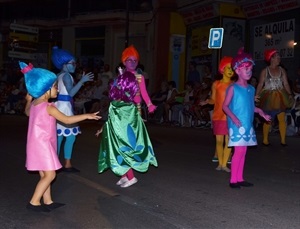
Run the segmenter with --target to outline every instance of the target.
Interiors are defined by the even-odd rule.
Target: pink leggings
[[[122,178],[126,176],[128,179],[129,180],[133,179],[134,178],[134,174],[132,169],[129,169],[128,172],[123,175]]]
[[[247,150],[247,146],[235,146],[234,151],[234,153],[231,162],[231,176],[230,183],[235,183],[244,181],[243,176],[243,172],[244,168],[245,158]]]

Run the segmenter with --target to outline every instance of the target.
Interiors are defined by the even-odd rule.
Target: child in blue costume
[[[247,146],[252,146],[257,145],[256,137],[253,125],[254,111],[268,121],[270,121],[271,117],[263,112],[260,108],[255,107],[255,90],[252,85],[248,84],[248,80],[251,79],[254,62],[250,54],[244,53],[243,48],[238,51],[238,55],[232,60],[232,67],[238,76],[238,80],[233,84],[228,87],[223,105],[223,109],[227,116],[227,120],[229,132],[229,140],[228,147],[234,147],[234,153],[231,164],[231,177],[229,187],[236,189],[240,189],[241,186],[246,187],[250,187],[254,185],[244,180],[243,175],[246,152],[247,152]]]
[[[59,93],[56,104],[57,108],[63,113],[68,116],[74,115],[73,110],[73,98],[85,82],[92,81],[94,76],[93,73],[83,74],[79,82],[76,85],[71,74],[75,72],[76,66],[75,58],[72,54],[67,51],[54,46],[52,50],[52,61],[56,68],[62,71],[58,75],[58,89]],[[79,170],[73,167],[71,163],[73,148],[77,135],[81,133],[80,129],[78,124],[68,125],[58,122],[57,127],[58,142],[58,146],[57,150],[59,155],[62,142],[64,137],[66,138],[64,146],[64,152],[65,164],[62,171],[69,172],[79,172]]]
[[[116,78],[110,88],[109,96],[112,101],[109,108],[109,115],[104,127],[97,132],[96,135],[97,137],[102,131],[102,135],[98,163],[98,170],[100,174],[109,168],[117,175],[122,176],[120,180],[117,183],[120,187],[125,188],[134,184],[138,181],[134,176],[132,169],[133,169],[139,172],[146,172],[150,164],[157,166],[157,162],[147,130],[137,107],[135,104],[134,99],[139,90],[139,84],[134,74],[126,70],[126,72]]]

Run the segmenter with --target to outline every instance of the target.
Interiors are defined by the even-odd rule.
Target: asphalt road
[[[54,201],[66,203],[66,205],[49,213],[35,213],[28,211],[25,207],[33,192],[39,176],[33,173],[28,173],[25,168],[25,154],[27,123],[27,116],[0,115],[0,152],[1,156],[0,177],[0,228],[28,229],[85,228],[89,229],[100,228],[205,228],[276,228],[281,229],[299,228],[300,222],[300,174],[296,172],[300,167],[299,137],[287,137],[287,147],[281,147],[278,134],[272,134],[270,138],[271,146],[267,147],[260,146],[248,148],[244,175],[247,181],[254,183],[254,187],[234,190],[228,186],[230,174],[215,170],[217,164],[210,162],[214,152],[214,140],[211,130],[162,126],[147,123],[148,130],[151,137],[159,164],[158,168],[151,167],[147,173],[135,173],[139,181],[133,186],[123,189],[115,185],[118,179],[110,170],[101,174],[97,174],[97,162],[100,139],[93,136],[101,124],[97,121],[86,121],[81,123],[82,133],[78,138],[74,150],[73,164],[82,172],[70,174],[59,172],[55,181],[52,186],[52,193]],[[261,133],[257,132],[258,138],[261,143]]]

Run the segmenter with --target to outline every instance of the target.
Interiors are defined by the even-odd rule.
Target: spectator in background
[[[187,81],[193,82],[194,84],[197,83],[201,83],[201,79],[200,74],[197,70],[196,67],[197,66],[195,62],[193,61],[192,60],[189,64],[189,69],[187,79]]]
[[[7,74],[5,69],[1,69],[0,72],[0,81],[4,81],[7,82]]]
[[[147,72],[145,72],[145,69],[143,64],[139,64],[137,67],[137,72],[139,68],[141,72],[139,73],[142,74],[144,76],[145,80],[146,88],[148,88],[150,79],[149,80],[149,76]]]
[[[169,114],[170,111],[172,106],[176,104],[176,100],[175,99],[178,93],[176,86],[176,82],[174,81],[169,81],[168,84],[168,92],[166,101],[164,103],[164,113],[163,115],[164,119],[164,123],[170,123]]]
[[[154,122],[160,122],[163,116],[164,108],[164,102],[166,101],[168,93],[168,83],[165,81],[164,80],[161,84],[161,87],[159,91],[153,95],[152,95],[151,99],[153,104],[157,107],[154,113],[151,117]]]
[[[100,74],[100,78],[102,82],[102,85],[106,88],[108,88],[109,83],[109,79],[110,80],[114,78],[113,74],[110,70],[110,65],[108,64],[104,64],[103,68],[103,72]]]
[[[193,87],[193,83],[189,81],[185,83],[185,91],[178,93],[176,97],[182,98],[182,101],[177,101],[171,108],[172,111],[171,124],[175,126],[180,126],[179,117],[180,112],[182,112],[185,110],[189,110],[193,103],[195,94],[194,93]],[[188,120],[185,120],[185,124],[186,122]]]
[[[94,84],[93,88],[92,88],[90,100],[84,103],[85,110],[88,114],[93,109],[91,109],[94,105],[96,103],[100,103],[100,101],[103,97],[105,95],[103,95],[106,89],[102,84],[102,83],[101,79],[99,79],[95,81]]]
[[[204,78],[208,78],[212,79],[212,74],[211,67],[207,65],[204,65]]]
[[[194,126],[197,128],[209,128],[211,127],[211,123],[210,112],[213,108],[214,106],[210,104],[208,104],[201,106],[201,102],[205,101],[206,100],[210,97],[211,93],[212,80],[209,78],[204,78],[199,90],[197,92],[195,102],[192,108],[192,112],[194,117]]]
[[[297,75],[295,80],[293,84],[293,92],[296,94],[300,94],[300,65],[297,70]]]

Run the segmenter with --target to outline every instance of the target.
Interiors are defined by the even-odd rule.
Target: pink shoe
[[[127,182],[128,180],[129,179],[125,176],[121,178],[116,184],[117,185],[121,185]]]
[[[134,177],[133,179],[129,180],[126,182],[120,185],[122,188],[125,188],[130,186],[138,182],[138,180]]]

